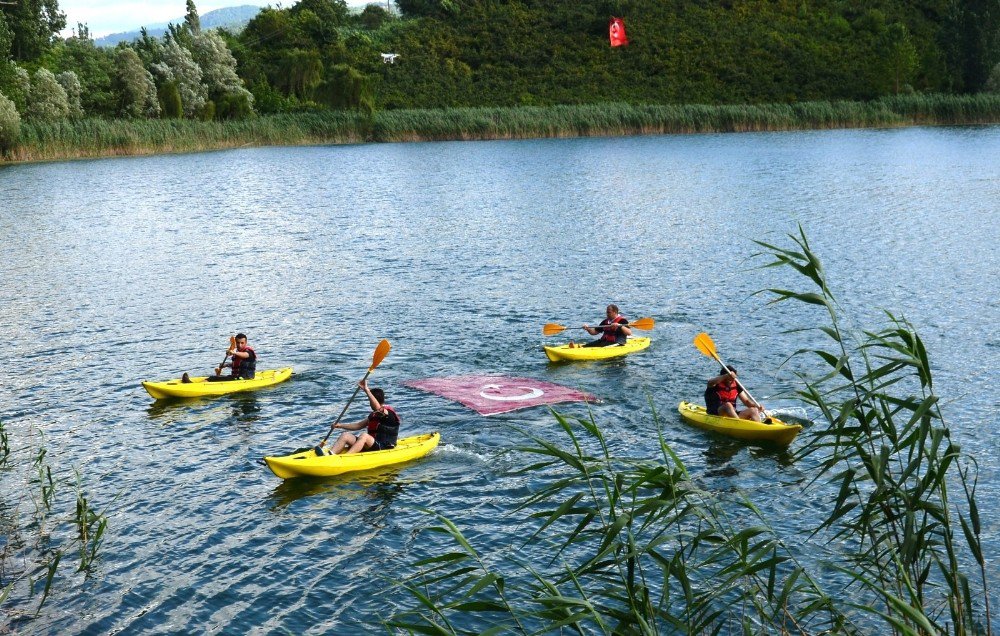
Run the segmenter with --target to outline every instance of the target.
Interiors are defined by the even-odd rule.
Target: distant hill
[[[242,5],[240,6],[228,7],[210,11],[200,16],[200,22],[203,29],[217,28],[222,27],[232,31],[239,31],[260,11],[261,7],[250,5]],[[140,30],[112,34],[94,40],[97,46],[112,47],[121,42],[130,42],[140,37]],[[161,37],[166,31],[168,23],[146,25],[149,35],[153,37]],[[176,24],[183,23],[184,18],[182,16],[169,22]]]

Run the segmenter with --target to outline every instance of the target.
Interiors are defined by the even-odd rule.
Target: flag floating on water
[[[624,22],[622,18],[616,17],[612,17],[609,22],[609,26],[610,46],[613,47],[628,45],[629,41],[626,35]]]
[[[488,375],[461,376],[425,379],[405,382],[405,385],[442,396],[448,399],[456,401],[486,416],[542,405],[571,401],[585,401],[594,402],[598,399],[590,394],[555,384],[529,378]]]

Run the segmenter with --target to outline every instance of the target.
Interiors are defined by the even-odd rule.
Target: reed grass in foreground
[[[775,302],[794,300],[826,310],[829,323],[818,328],[831,347],[802,352],[818,362],[819,378],[802,377],[801,398],[821,414],[799,456],[813,456],[814,474],[807,476],[808,489],[821,489],[808,503],[830,502],[806,537],[779,537],[766,514],[743,496],[705,491],[660,437],[660,460],[622,460],[611,455],[596,422],[556,417],[568,444],[537,439],[522,451],[541,459],[521,471],[528,474],[544,469],[546,486],[529,489],[511,520],[533,519],[534,532],[524,538],[524,551],[549,555],[552,560],[531,564],[506,554],[482,554],[454,523],[436,514],[437,524],[420,533],[423,544],[435,545],[433,536],[445,535],[444,545],[412,565],[416,575],[401,585],[415,601],[386,621],[388,628],[410,633],[443,634],[488,633],[723,634],[991,634],[989,587],[981,543],[974,458],[964,457],[945,426],[924,346],[909,325],[890,316],[890,326],[881,332],[846,332],[818,261],[800,228],[792,249],[764,244],[770,266],[788,266],[806,276],[816,288],[805,292],[771,289]]]
[[[111,120],[89,119],[48,124],[24,122],[19,142],[0,157],[7,161],[35,161],[87,157],[200,151],[247,146],[292,145],[439,140],[469,140],[719,132],[771,131],[806,129],[885,127],[892,126],[1000,123],[1000,93],[965,96],[933,95],[894,96],[868,102],[810,102],[791,104],[737,105],[634,105],[618,103],[543,107],[467,108],[384,111],[369,115],[351,111],[331,111],[263,116],[228,122],[205,122],[185,120]]]
[[[75,576],[60,569],[61,563],[74,561],[69,555],[77,554],[78,562],[75,572],[90,576],[103,544],[107,527],[107,513],[94,509],[87,495],[83,477],[75,468],[75,512],[71,515],[64,511],[70,507],[66,496],[59,496],[69,479],[55,474],[47,460],[48,452],[43,435],[30,428],[26,436],[14,434],[14,447],[11,446],[11,434],[0,420],[0,537],[0,623],[8,630],[16,632],[21,628],[31,631],[30,625],[39,615],[48,600],[57,597],[63,588],[79,584]]]

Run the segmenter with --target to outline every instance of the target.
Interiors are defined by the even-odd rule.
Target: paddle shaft
[[[334,423],[331,426],[327,434],[322,441],[319,446],[323,446],[325,444],[335,428],[336,425],[339,424],[341,419],[361,389],[360,383],[359,383],[352,395]],[[366,373],[361,382],[365,382],[373,370],[374,369],[369,369]]]
[[[746,393],[748,397],[752,400],[757,407],[761,407],[760,402],[756,400],[739,380],[733,377],[741,391]],[[718,363],[728,371],[728,367],[717,353],[718,352],[713,352],[713,356]],[[761,408],[764,412],[767,416],[767,411]]]
[[[640,318],[633,322],[620,325],[630,329],[651,330],[655,324],[651,318]],[[583,326],[573,327],[568,327],[554,323],[548,323],[543,328],[543,335],[555,335],[569,328],[576,328],[587,329]],[[597,325],[589,328],[599,331],[607,331],[608,328],[616,325]]]
[[[216,369],[216,373],[217,375],[221,374],[221,371],[229,357],[230,351],[235,345],[235,337],[230,337],[230,347],[227,351],[222,362]]]

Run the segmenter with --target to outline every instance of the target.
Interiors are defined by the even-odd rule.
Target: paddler
[[[720,375],[709,379],[705,393],[706,411],[710,415],[749,420],[761,422],[765,411],[764,406],[754,400],[737,380],[737,369],[732,366],[727,366],[720,369]],[[737,399],[741,400],[747,408],[737,412],[736,405]]]
[[[211,382],[236,380],[241,379],[254,379],[258,354],[247,344],[247,336],[243,333],[238,333],[226,353],[226,358],[230,358],[232,362],[224,363],[216,370],[216,375],[207,377],[207,381]],[[221,369],[227,367],[231,369],[231,374],[222,376]],[[181,380],[184,384],[190,382],[189,375],[184,373]]]
[[[628,336],[632,335],[632,331],[628,327],[628,320],[620,312],[616,304],[609,304],[606,309],[606,318],[596,327],[591,327],[585,323],[582,328],[592,335],[600,335],[600,339],[581,345],[585,347],[600,347],[625,344]]]
[[[352,431],[366,429],[359,437],[347,431],[341,435],[329,450],[329,454],[334,455],[347,448],[346,454],[368,451],[386,450],[394,448],[396,445],[400,421],[394,409],[386,404],[384,390],[377,388],[369,388],[366,380],[361,380],[358,386],[364,390],[369,400],[371,412],[367,417],[353,424],[334,424],[331,428]]]

